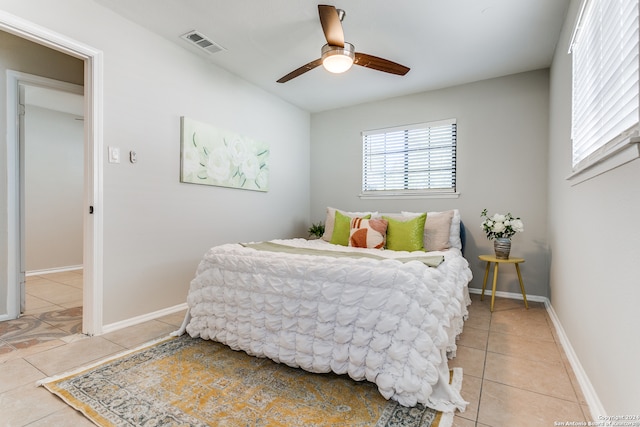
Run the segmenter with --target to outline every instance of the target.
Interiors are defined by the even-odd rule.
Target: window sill
[[[571,187],[598,176],[634,160],[640,157],[640,137],[630,137],[618,144],[610,150],[603,152],[581,168],[575,171],[566,178],[570,183]]]
[[[362,193],[358,196],[362,199],[424,199],[437,198],[444,199],[455,198],[459,198],[460,193],[456,192],[427,192],[405,193],[398,193],[386,192],[382,194],[368,194]]]

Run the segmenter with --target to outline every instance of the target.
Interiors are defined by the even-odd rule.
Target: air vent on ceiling
[[[190,43],[211,54],[213,54],[225,50],[222,46],[218,45],[202,34],[196,31],[192,31],[180,36],[184,39]]]

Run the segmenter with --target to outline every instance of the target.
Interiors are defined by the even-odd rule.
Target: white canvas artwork
[[[181,117],[181,182],[227,187],[259,191],[268,191],[269,181],[269,169],[268,165],[269,153],[268,145],[228,131],[185,117]]]

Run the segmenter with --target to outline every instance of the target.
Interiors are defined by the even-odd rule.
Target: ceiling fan
[[[345,15],[345,11],[330,5],[318,5],[319,16],[321,25],[327,42],[321,49],[321,58],[317,59],[302,66],[279,79],[277,83],[284,83],[309,71],[321,65],[330,72],[339,73],[347,71],[353,64],[397,75],[404,75],[411,69],[397,63],[381,58],[363,53],[356,52],[353,45],[345,41],[342,26],[342,21]]]

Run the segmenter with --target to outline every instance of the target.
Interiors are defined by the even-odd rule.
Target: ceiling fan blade
[[[405,75],[410,69],[410,68],[394,62],[385,59],[370,55],[356,52],[355,55],[354,63],[361,66],[374,69],[380,71],[398,75]]]
[[[328,44],[333,46],[344,47],[344,35],[340,18],[335,7],[330,5],[318,5],[319,16],[323,31]]]
[[[306,64],[291,72],[276,81],[279,83],[284,83],[309,71],[317,67],[322,64],[322,59],[320,58]]]

